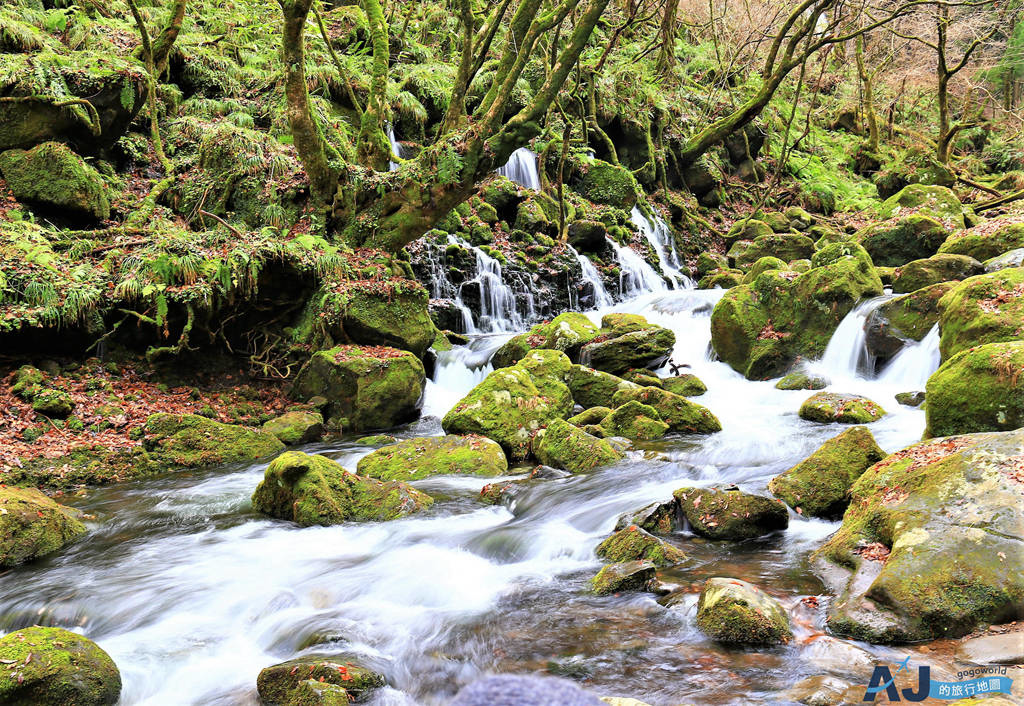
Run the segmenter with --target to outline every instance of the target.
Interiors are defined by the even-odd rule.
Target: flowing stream
[[[823,673],[819,653],[806,638],[821,628],[821,615],[799,601],[825,591],[808,567],[808,556],[839,524],[793,516],[788,531],[749,542],[708,542],[680,534],[674,539],[691,559],[665,576],[690,591],[684,601],[665,609],[649,593],[596,597],[585,592],[588,579],[602,566],[592,551],[623,513],[666,498],[679,486],[735,483],[748,492],[764,493],[768,479],[803,459],[843,427],[804,422],[796,414],[808,391],[777,391],[771,382],[749,382],[709,355],[710,313],[722,290],[655,291],[613,308],[641,314],[676,331],[675,363],[689,365],[710,390],[698,400],[720,417],[725,431],[706,437],[679,436],[641,445],[623,462],[580,476],[538,482],[517,495],[510,507],[479,504],[480,478],[435,478],[415,484],[438,499],[430,512],[394,522],[303,529],[253,513],[249,499],[267,464],[184,472],[93,490],[66,500],[94,516],[89,536],[47,559],[0,576],[0,632],[38,623],[76,628],[108,650],[122,671],[124,706],[256,704],[255,685],[260,668],[306,653],[341,653],[383,672],[392,686],[377,693],[376,704],[445,704],[459,687],[485,673],[547,671],[579,678],[594,693],[638,698],[657,706],[672,704],[781,703],[780,692],[801,678]],[[750,579],[781,600],[793,614],[797,637],[790,645],[762,651],[727,650],[708,641],[693,625],[700,582],[713,575]],[[868,395],[890,412],[870,427],[881,445],[892,452],[921,437],[923,412],[895,404],[894,393],[917,388],[933,364],[923,344],[917,369],[907,364],[876,380],[861,376],[855,363],[832,369],[833,390]],[[470,345],[442,354],[424,397],[424,419],[398,432],[404,437],[441,434],[438,418],[488,373],[490,356],[507,335],[474,337]],[[303,447],[335,458],[351,470],[369,448],[345,440]],[[851,349],[835,359],[854,360],[855,336],[841,339]]]

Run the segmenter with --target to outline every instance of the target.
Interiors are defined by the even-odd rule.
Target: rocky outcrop
[[[944,361],[971,347],[991,343],[1024,340],[1024,269],[1016,268],[1004,270],[967,279],[949,291],[940,301],[940,350]]]
[[[217,422],[198,415],[161,413],[151,416],[146,422],[143,444],[153,461],[168,469],[179,468],[196,468],[227,463],[253,461],[273,454],[284,449],[284,444],[274,435],[265,431]]]
[[[959,281],[984,272],[983,264],[973,258],[962,255],[940,254],[924,259],[916,260],[899,267],[894,272],[892,287],[894,293],[909,293],[942,282]]]
[[[356,472],[363,476],[387,481],[391,480],[410,481],[438,475],[473,475],[487,477],[501,475],[508,470],[507,460],[500,444],[485,437],[473,435],[462,436],[449,435],[445,436],[409,439],[380,448],[359,460]]]
[[[15,706],[112,706],[118,702],[122,686],[119,670],[108,654],[92,641],[68,630],[51,627],[31,627],[9,633],[0,639],[0,660],[4,666],[0,671],[0,703]]]
[[[29,488],[14,488],[0,487],[0,568],[11,567],[53,553],[85,533],[87,528],[79,521],[76,511],[59,504],[37,490]]]
[[[985,261],[1017,248],[1024,248],[1024,223],[1019,216],[990,220],[968,229],[959,231],[948,237],[939,249],[940,253],[956,254],[969,256],[978,260]]]
[[[921,213],[914,213],[909,215],[869,225],[856,233],[854,237],[865,249],[871,257],[876,266],[898,267],[912,261],[928,258],[934,255],[949,236],[949,229],[937,219]]]
[[[1006,431],[1024,427],[1024,340],[1010,342],[986,344],[961,351],[943,364],[928,380],[926,391],[926,434],[930,436],[943,436],[988,431]]]

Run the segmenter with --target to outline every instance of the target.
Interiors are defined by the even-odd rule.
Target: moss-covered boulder
[[[585,315],[575,312],[568,312],[555,317],[552,321],[534,326],[527,332],[516,335],[500,347],[494,354],[491,361],[495,368],[506,367],[513,365],[526,356],[533,349],[547,349],[563,351],[574,361],[578,361],[581,347],[599,335],[599,330]]]
[[[697,284],[697,289],[728,289],[742,284],[745,277],[744,273],[740,270],[726,269],[721,269],[710,273],[702,277]]]
[[[1024,566],[1019,560],[1024,533],[1024,506],[1021,502],[1020,470],[1024,461],[1024,430],[938,438],[911,446],[870,467],[853,486],[850,505],[841,527],[816,554],[816,567],[838,595],[828,610],[827,624],[834,633],[876,643],[911,642],[966,634],[979,626],[1024,618]]]
[[[354,702],[365,702],[372,696],[374,691],[385,686],[386,682],[383,676],[353,662],[345,656],[305,656],[265,668],[257,676],[257,691],[263,702],[272,706],[306,706],[305,702],[297,701],[297,696],[305,689],[304,684],[309,681],[343,688]]]
[[[60,628],[48,627],[31,627],[9,633],[0,639],[0,702],[8,706],[112,706],[118,702],[122,685],[119,670],[108,654],[93,642],[77,634]]]
[[[570,424],[581,428],[590,425],[597,425],[613,411],[610,407],[596,406],[585,410],[567,420]]]
[[[825,423],[864,424],[876,421],[886,414],[883,408],[869,399],[858,395],[827,392],[819,392],[806,400],[801,406],[799,412],[800,417],[809,421]]]
[[[868,254],[856,243],[844,242],[830,245],[814,254],[811,269],[800,274],[770,270],[762,273],[753,283],[732,288],[717,303],[712,314],[712,344],[719,358],[750,379],[772,378],[786,372],[799,357],[816,358],[821,356],[839,323],[862,298],[882,294],[882,284]]]
[[[262,425],[262,430],[273,435],[286,445],[293,445],[311,442],[320,438],[323,433],[323,416],[318,412],[303,410],[293,410],[266,422]]]
[[[37,490],[29,488],[0,487],[0,568],[11,567],[46,555],[56,551],[86,532],[86,528],[77,518],[77,513],[72,509],[59,504]]]
[[[633,440],[651,440],[661,438],[669,429],[669,425],[661,420],[660,416],[654,408],[636,401],[630,401],[614,410],[604,417],[600,423],[606,437],[622,437]]]
[[[608,595],[621,592],[632,591],[646,591],[655,577],[656,567],[654,563],[646,560],[637,560],[610,564],[603,567],[591,581],[591,590],[598,595]]]
[[[257,510],[273,517],[294,522],[302,526],[331,525],[349,521],[383,521],[395,519],[420,511],[430,506],[433,501],[429,496],[402,482],[394,481],[383,482],[350,473],[337,463],[325,457],[294,451],[283,454],[271,463],[252,497],[253,506]]]
[[[961,282],[940,299],[940,351],[944,361],[969,347],[991,343],[1024,339],[1024,268],[1015,268],[973,277]]]
[[[949,359],[929,378],[926,389],[927,436],[945,436],[975,432],[1013,430],[1024,426],[1024,340],[988,344],[964,350]]]
[[[775,231],[769,224],[762,220],[750,218],[752,219],[742,219],[733,224],[724,236],[727,243],[731,244],[741,240],[753,241],[760,237],[772,235]]]
[[[65,419],[71,414],[75,407],[75,402],[67,392],[54,389],[44,389],[37,392],[32,399],[32,408],[35,412],[54,419]]]
[[[939,302],[944,295],[956,285],[951,282],[942,282],[922,288],[913,292],[888,300],[873,310],[869,315],[865,323],[865,343],[870,353],[879,358],[888,359],[895,355],[910,341],[921,341],[939,321]]]
[[[698,276],[702,277],[719,270],[728,268],[728,259],[723,255],[719,253],[709,252],[702,252],[697,256],[696,267],[696,272]]]
[[[675,565],[686,561],[686,554],[674,546],[652,535],[635,525],[631,525],[614,533],[602,542],[595,550],[598,557],[609,562],[617,563],[640,560],[651,561],[655,566],[662,567]]]
[[[662,388],[674,394],[686,397],[699,396],[707,392],[707,385],[694,374],[683,374],[675,376],[669,377],[662,379]]]
[[[1024,220],[1018,216],[986,221],[969,229],[956,232],[949,236],[939,249],[940,253],[967,255],[978,260],[984,261],[1015,249],[1024,248]]]
[[[583,346],[581,350],[580,362],[595,369],[617,375],[635,368],[654,368],[660,366],[670,357],[675,344],[675,335],[671,330],[663,327],[650,325],[646,328],[617,335],[613,332],[608,338],[601,337]]]
[[[384,480],[412,481],[436,475],[472,475],[489,477],[504,474],[508,469],[507,460],[500,444],[485,437],[474,435],[461,436],[449,435],[446,436],[409,439],[380,448],[359,460],[356,473],[363,476]]]
[[[149,417],[145,425],[143,443],[150,456],[165,468],[192,468],[229,463],[252,461],[274,454],[284,449],[284,444],[274,435],[265,431],[217,422],[198,415],[159,413]]]
[[[854,234],[854,238],[863,246],[877,266],[896,267],[912,261],[930,257],[935,254],[949,235],[949,230],[942,222],[922,213],[915,213],[870,225]]]
[[[626,529],[631,526],[636,526],[650,533],[666,534],[683,529],[677,509],[677,503],[674,498],[669,502],[656,502],[644,507],[639,510],[625,513],[618,518],[615,529],[617,531]]]
[[[957,228],[964,228],[963,205],[950,188],[941,186],[914,184],[905,187],[882,203],[879,208],[879,214],[885,219],[917,213],[926,215]]]
[[[595,203],[604,204],[628,211],[636,204],[638,198],[636,181],[631,173],[626,169],[594,158],[583,167],[582,174],[576,189],[584,198]]]
[[[586,252],[597,252],[605,247],[607,236],[607,226],[600,221],[582,219],[578,219],[569,224],[567,231],[569,243],[578,250]]]
[[[1024,267],[1024,247],[1011,250],[1006,252],[1001,255],[985,260],[983,264],[987,273],[1013,268]]]
[[[563,420],[571,414],[573,406],[572,393],[562,380],[567,378],[573,367],[565,355],[557,351],[535,351],[514,366],[493,371],[446,414],[442,421],[442,428],[449,434],[477,434],[498,441],[512,460],[524,460],[530,453],[531,436],[555,420]],[[551,373],[547,378],[540,373]]]
[[[830,380],[823,376],[802,371],[796,371],[783,377],[775,384],[775,388],[781,390],[821,390],[825,388],[830,384]]]
[[[339,295],[337,305],[340,309],[339,323],[342,331],[335,339],[367,346],[387,346],[409,351],[421,359],[436,337],[438,332],[429,315],[428,305],[429,297],[425,289],[414,282],[403,282],[403,286],[397,287],[386,293],[368,287],[354,287]]]
[[[970,257],[962,255],[939,254],[925,259],[916,260],[896,268],[891,286],[894,293],[909,293],[937,283],[962,280],[984,272],[984,267],[980,262]]]
[[[663,387],[662,379],[654,372],[648,369],[632,369],[621,374],[623,379],[641,386],[646,386]]]
[[[924,391],[909,391],[898,393],[894,396],[898,404],[910,407],[920,407],[924,402],[926,398],[926,395]]]
[[[773,645],[787,643],[792,637],[787,614],[779,603],[751,583],[731,578],[710,578],[705,583],[698,601],[696,623],[700,631],[719,642],[740,645]]]
[[[622,458],[622,454],[614,449],[607,441],[587,433],[560,419],[556,419],[536,435],[533,442],[533,453],[541,463],[575,473],[585,472],[600,466],[614,463]]]
[[[773,494],[804,515],[832,520],[840,519],[848,506],[850,488],[865,470],[888,455],[879,447],[871,433],[866,427],[857,426],[849,429],[827,441],[805,460],[771,480],[768,487]]]
[[[676,490],[673,495],[682,514],[695,534],[715,540],[740,540],[758,537],[787,528],[790,516],[780,501],[728,489],[687,487]]]
[[[765,256],[760,258],[754,263],[743,277],[742,284],[750,284],[761,274],[769,270],[785,270],[789,269],[786,262],[776,257],[770,256]]]
[[[814,241],[802,234],[792,233],[774,234],[760,236],[753,241],[739,240],[733,244],[727,254],[730,262],[733,266],[745,271],[761,259],[765,257],[774,257],[785,262],[801,259],[810,258],[815,251]]]
[[[47,142],[28,150],[9,150],[0,154],[0,171],[8,187],[17,199],[42,210],[44,214],[89,221],[94,220],[107,220],[110,216],[110,206],[105,193],[105,185],[99,173],[63,143]]]
[[[344,345],[315,353],[296,375],[290,394],[296,400],[304,402],[315,396],[323,396],[329,401],[323,409],[330,426],[351,431],[387,428],[416,419],[419,413],[418,405],[425,385],[425,374],[422,362],[411,352],[381,347],[366,348],[358,346]]]
[[[25,365],[18,368],[14,375],[12,382],[11,392],[20,398],[27,401],[31,401],[43,388],[46,378],[43,372],[31,365]]]
[[[613,397],[612,402],[616,408],[631,402],[636,402],[652,407],[657,413],[662,421],[666,423],[671,431],[689,433],[707,434],[721,431],[721,423],[710,410],[683,397],[663,389],[652,387],[620,389]]]

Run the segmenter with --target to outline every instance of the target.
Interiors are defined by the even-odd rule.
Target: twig
[[[236,228],[220,217],[214,214],[204,210],[199,210],[198,212],[200,216],[207,216],[212,218],[226,227],[234,234],[240,237],[244,234]]]

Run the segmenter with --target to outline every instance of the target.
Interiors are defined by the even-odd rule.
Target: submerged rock
[[[659,567],[671,566],[684,562],[687,558],[684,552],[634,525],[617,531],[599,544],[595,551],[598,557],[610,562],[617,563],[638,560],[647,560]]]
[[[494,476],[501,475],[508,470],[507,460],[500,444],[485,437],[474,435],[449,435],[440,437],[430,437],[409,439],[380,448],[359,460],[356,472],[363,476],[384,480],[412,481],[436,475],[461,475]]]
[[[323,433],[323,416],[317,412],[297,410],[286,413],[263,424],[262,429],[278,438],[283,444],[292,445],[306,443],[319,439]]]
[[[990,343],[1011,341],[1024,339],[1024,268],[1015,268],[982,275],[965,280],[950,290],[940,301],[940,350],[944,361],[969,348]]]
[[[1024,664],[1024,632],[1010,632],[1002,634],[981,636],[970,639],[959,646],[957,650],[957,658],[968,663],[980,665],[1003,665]]]
[[[965,635],[978,626],[1024,618],[1024,568],[1018,558],[1024,535],[1024,506],[1021,502],[1019,471],[1024,463],[1024,430],[940,438],[913,445],[870,467],[853,486],[850,505],[839,531],[816,553],[816,567],[839,595],[828,610],[827,624],[834,633],[877,643],[897,643]]]
[[[505,674],[485,677],[477,680],[463,688],[447,706],[606,706],[601,700],[585,691],[569,680],[560,678]]]
[[[721,431],[721,423],[708,409],[691,401],[686,398],[663,389],[652,387],[620,389],[612,398],[613,404],[617,407],[633,402],[641,403],[654,409],[662,421],[666,423],[671,431],[705,434]]]
[[[885,410],[869,399],[856,395],[826,392],[818,392],[803,403],[799,411],[799,416],[805,420],[821,423],[831,423],[864,424],[876,421],[886,414]]]
[[[111,706],[118,702],[122,685],[119,670],[108,654],[93,642],[75,633],[63,629],[50,627],[32,627],[9,633],[0,639],[0,660],[4,666],[0,671],[0,702],[8,706]]]
[[[848,494],[851,486],[862,473],[887,455],[877,444],[871,432],[865,427],[858,426],[849,429],[828,440],[809,457],[797,465],[772,479],[768,486],[770,491],[790,506],[808,516],[833,520],[841,518],[849,502]]]
[[[265,431],[217,422],[197,415],[160,413],[149,417],[145,425],[144,446],[159,463],[168,468],[192,468],[238,462],[253,461],[273,454],[284,449],[284,444],[274,435]]]
[[[918,407],[922,405],[926,399],[926,393],[922,391],[909,391],[907,392],[897,393],[895,396],[896,401],[902,405],[912,407]]]
[[[698,602],[696,623],[699,629],[714,640],[730,644],[770,645],[787,643],[792,637],[788,617],[779,603],[755,586],[747,582],[729,578],[710,578],[705,583]]]
[[[630,401],[609,413],[600,423],[606,437],[622,437],[633,440],[651,440],[661,438],[669,429],[669,425],[662,421],[658,412],[652,407],[636,401]]]
[[[737,490],[724,490],[717,488],[680,488],[673,493],[679,509],[694,533],[711,539],[730,540],[743,540],[762,536],[788,527],[789,517],[785,507],[780,501],[744,493]]]
[[[385,347],[370,348],[344,345],[315,353],[298,372],[290,393],[293,398],[304,402],[315,396],[323,396],[328,400],[323,409],[330,426],[352,431],[387,428],[415,419],[419,413],[418,405],[425,385],[425,374],[423,365],[413,353]]]
[[[1000,343],[992,343],[963,350],[947,361],[928,379],[926,414],[927,425],[926,434],[930,436],[941,436],[988,431],[1007,431],[1024,427],[1024,340]]]
[[[538,433],[533,443],[533,454],[544,464],[578,473],[590,470],[599,466],[616,462],[622,458],[622,454],[617,451],[606,441],[582,431],[563,420],[558,419],[550,423],[547,428]]]
[[[591,581],[591,588],[595,594],[604,595],[625,591],[645,591],[655,577],[656,567],[654,563],[646,560],[638,560],[605,565]]]
[[[276,518],[293,521],[302,526],[331,525],[347,521],[384,521],[394,519],[423,510],[434,502],[429,496],[400,481],[384,482],[351,474],[335,462],[322,456],[293,451],[282,454],[267,468],[264,478],[254,492],[252,500],[255,509]]]
[[[56,551],[86,532],[85,526],[78,520],[76,511],[57,503],[39,491],[31,488],[0,487],[0,568],[11,567],[46,555]]]
[[[787,374],[776,383],[775,388],[781,390],[820,390],[829,386],[830,380],[823,376],[799,371]]]
[[[815,676],[800,681],[780,695],[786,702],[794,702],[811,706],[836,706],[860,701],[859,694],[849,697],[848,693],[852,694],[855,688],[851,683],[834,676]]]
[[[938,283],[962,280],[984,272],[983,264],[973,258],[963,255],[939,254],[931,257],[910,262],[896,269],[892,283],[893,293],[909,293]]]
[[[363,702],[369,699],[375,690],[385,686],[386,682],[384,676],[346,660],[344,656],[306,656],[268,667],[260,672],[257,679],[257,691],[264,703],[274,706],[306,706],[296,700],[297,693],[310,690],[302,685],[308,681],[340,687],[356,702]]]

